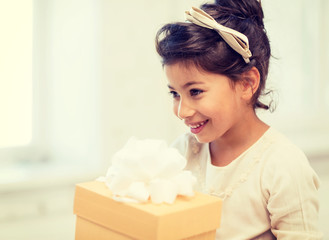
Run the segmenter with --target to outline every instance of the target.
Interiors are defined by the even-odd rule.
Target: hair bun
[[[227,18],[228,17],[236,17],[242,19],[249,19],[255,23],[263,28],[264,28],[264,25],[263,20],[264,16],[260,0],[217,0],[215,1],[216,5],[216,9],[219,13],[221,19],[225,14]]]

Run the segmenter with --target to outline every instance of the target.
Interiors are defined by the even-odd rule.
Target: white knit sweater
[[[216,234],[216,239],[225,240],[260,239],[291,239],[295,240],[306,239],[314,240],[322,239],[322,235],[318,230],[318,215],[319,205],[317,193],[319,185],[319,180],[316,174],[310,166],[308,160],[302,152],[286,138],[273,128],[269,128],[259,140],[226,167],[216,167],[211,164],[209,149],[209,144],[198,143],[194,136],[190,133],[183,135],[176,140],[173,145],[187,158],[188,162],[186,169],[191,170],[198,180],[197,188],[196,190],[220,197],[224,199],[223,203],[221,225]]]

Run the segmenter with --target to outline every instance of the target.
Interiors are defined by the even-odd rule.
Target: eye
[[[178,93],[174,91],[170,91],[169,94],[172,95],[173,98],[178,98],[179,96],[179,94]]]
[[[196,96],[204,92],[202,91],[204,90],[196,89],[191,89],[190,92],[191,97],[192,96]]]

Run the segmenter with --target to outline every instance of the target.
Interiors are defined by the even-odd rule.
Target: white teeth
[[[194,129],[199,127],[205,124],[205,122],[201,122],[200,124],[194,125],[190,125],[190,127]]]

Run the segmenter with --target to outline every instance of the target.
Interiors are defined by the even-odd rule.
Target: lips
[[[192,133],[195,134],[196,134],[200,133],[205,126],[208,122],[210,120],[208,120],[204,121],[195,123],[191,123],[187,124],[190,128]]]

